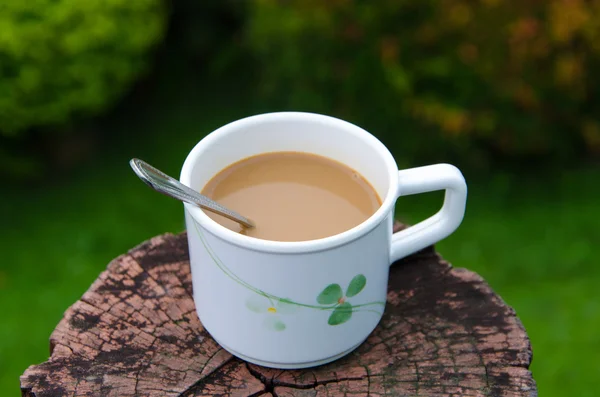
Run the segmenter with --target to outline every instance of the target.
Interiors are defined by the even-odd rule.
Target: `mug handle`
[[[462,221],[465,210],[467,194],[467,188],[465,180],[461,172],[455,166],[448,164],[438,164],[399,171],[399,177],[398,190],[396,194],[396,199],[403,196],[440,190],[445,190],[445,194],[443,206],[436,214],[417,224],[392,235],[390,262],[391,263],[420,250],[443,239],[455,231]]]

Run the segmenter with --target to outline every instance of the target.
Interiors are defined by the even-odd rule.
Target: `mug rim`
[[[365,235],[378,226],[388,215],[396,200],[398,185],[398,168],[392,155],[382,142],[364,129],[346,121],[334,117],[316,113],[287,111],[266,113],[245,117],[229,123],[211,132],[196,144],[185,159],[180,176],[180,182],[190,187],[193,171],[195,164],[202,158],[201,154],[217,142],[236,130],[242,129],[247,126],[266,121],[313,121],[343,130],[354,135],[376,150],[385,162],[388,174],[388,190],[386,195],[377,211],[366,220],[352,228],[341,233],[326,237],[312,240],[287,242],[261,239],[247,236],[237,233],[221,225],[205,214],[200,207],[188,203],[184,203],[185,210],[188,211],[193,220],[213,235],[238,246],[256,251],[278,253],[303,253],[320,251],[344,245]]]

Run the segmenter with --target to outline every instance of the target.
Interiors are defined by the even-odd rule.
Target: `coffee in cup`
[[[282,151],[266,153],[245,158],[223,169],[206,184],[202,191],[203,194],[225,206],[252,219],[256,223],[256,228],[246,229],[233,221],[209,211],[205,211],[212,219],[231,230],[256,238],[277,241],[305,241],[328,237],[347,231],[365,221],[373,215],[381,205],[381,200],[376,191],[364,177],[351,168],[339,162],[323,156],[300,152]]]

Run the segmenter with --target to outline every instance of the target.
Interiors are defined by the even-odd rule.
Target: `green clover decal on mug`
[[[361,274],[357,274],[350,282],[344,294],[340,284],[329,284],[317,297],[317,303],[324,305],[335,305],[333,311],[329,317],[328,322],[329,325],[338,325],[347,322],[352,316],[354,309],[351,303],[346,300],[355,296],[363,290],[366,284],[366,277]]]

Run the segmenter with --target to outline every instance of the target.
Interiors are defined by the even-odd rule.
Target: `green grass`
[[[70,175],[29,188],[14,188],[3,191],[0,214],[3,224],[0,247],[3,257],[0,273],[0,300],[2,307],[0,326],[0,388],[4,395],[19,395],[19,376],[27,366],[47,360],[49,336],[65,309],[79,298],[110,260],[142,241],[160,233],[181,231],[184,227],[181,203],[151,191],[134,176],[126,162],[132,157],[140,157],[176,176],[186,154],[202,136],[224,123],[255,113],[259,110],[239,95],[236,86],[203,89],[201,94],[180,86],[156,89],[158,93],[139,103],[122,105],[102,126],[110,134],[95,156]],[[466,217],[459,231],[438,245],[438,250],[456,266],[476,270],[515,309],[529,332],[534,350],[533,372],[542,396],[591,395],[600,387],[597,361],[600,351],[600,304],[597,291],[600,280],[598,261],[600,205],[600,168],[589,168],[542,177],[503,174],[491,176],[487,179],[468,180],[470,191]],[[413,224],[436,210],[441,198],[438,193],[424,196],[401,198],[396,215]]]

